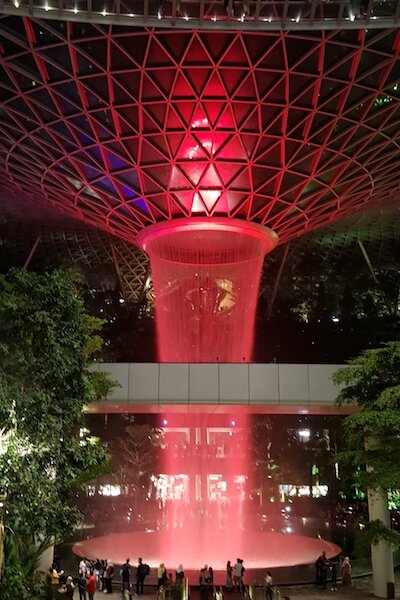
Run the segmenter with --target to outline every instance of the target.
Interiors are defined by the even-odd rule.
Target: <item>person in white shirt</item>
[[[242,564],[240,559],[238,558],[234,566],[233,572],[234,578],[234,590],[238,592],[241,592],[242,586]]]
[[[83,558],[82,558],[79,564],[79,574],[82,575],[86,576],[87,567],[86,562],[87,561]]]

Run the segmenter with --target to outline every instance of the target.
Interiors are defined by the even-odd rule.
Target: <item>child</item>
[[[218,587],[215,592],[214,596],[214,600],[223,600],[223,595],[222,588],[220,587]]]

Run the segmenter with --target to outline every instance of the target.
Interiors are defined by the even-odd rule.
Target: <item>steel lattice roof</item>
[[[276,231],[282,243],[353,214],[399,203],[400,66],[400,31],[271,32],[267,33],[136,30],[107,26],[9,18],[0,19],[1,48],[0,175],[3,183],[25,191],[40,203],[44,202],[132,242],[140,229],[157,221],[193,215],[219,215],[259,222]]]

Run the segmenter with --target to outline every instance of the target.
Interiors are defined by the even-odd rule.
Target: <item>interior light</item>
[[[44,5],[44,9],[46,12],[49,11],[50,8],[48,4],[47,3]]]
[[[19,0],[14,0],[14,4],[15,8],[19,8],[20,4]]]
[[[310,437],[310,430],[308,429],[301,429],[297,431],[300,438],[309,439]]]
[[[77,14],[78,13],[78,9],[76,5],[73,10],[74,14]]]

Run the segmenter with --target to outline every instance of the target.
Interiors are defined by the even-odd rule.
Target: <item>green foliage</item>
[[[358,556],[362,556],[369,552],[371,545],[376,545],[381,542],[386,542],[394,546],[400,546],[400,534],[397,532],[386,527],[382,521],[378,520],[372,520],[374,521],[369,521],[361,531],[357,533],[356,539],[355,550]]]
[[[352,361],[349,367],[339,369],[334,376],[334,382],[342,387],[336,403],[340,406],[346,403],[354,405],[360,409],[345,420],[344,427],[345,449],[338,455],[338,459],[343,465],[357,467],[362,466],[361,477],[364,485],[373,489],[386,491],[400,489],[400,342],[390,342],[381,348],[364,351],[360,356]]]
[[[17,537],[11,530],[7,529],[5,533],[4,543],[5,561],[1,580],[0,581],[0,597],[4,600],[15,600],[15,598],[22,600],[35,600],[43,597],[44,585],[44,580],[43,573],[38,572],[39,561],[42,554],[52,543],[48,540],[44,540],[35,544],[25,538]]]
[[[72,501],[74,486],[98,474],[108,460],[104,446],[83,427],[83,406],[103,397],[113,385],[101,374],[89,371],[90,355],[102,345],[98,334],[102,321],[87,316],[76,282],[68,273],[61,271],[40,275],[15,269],[0,278],[0,421],[2,429],[0,433],[0,496],[3,504],[1,518],[21,539],[34,540],[39,536],[61,538],[71,531],[80,516]]]

